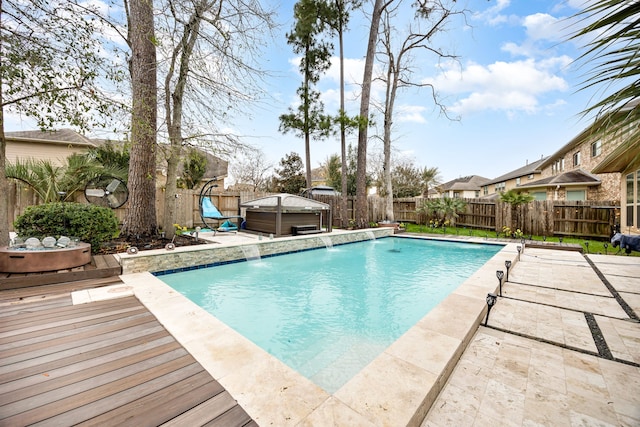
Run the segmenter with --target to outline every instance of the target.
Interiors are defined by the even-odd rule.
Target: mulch
[[[167,244],[172,243],[177,247],[199,245],[208,243],[201,239],[197,241],[192,236],[176,235],[174,239],[169,239],[159,236],[136,239],[117,238],[103,244],[97,254],[113,254],[126,252],[129,247],[136,247],[140,251],[159,249],[165,248]]]

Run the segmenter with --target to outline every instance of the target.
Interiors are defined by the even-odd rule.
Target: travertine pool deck
[[[510,271],[509,282],[503,285],[503,295],[491,311],[487,327],[480,327],[423,423],[422,427],[470,426],[640,426],[640,325],[636,317],[640,312],[640,257],[586,255],[628,307],[626,312],[584,256],[580,253],[527,248],[518,263]],[[599,348],[593,335],[603,337]],[[592,319],[591,329],[587,319]]]
[[[588,257],[627,304],[626,312],[582,254],[575,252],[527,248],[519,262],[515,244],[510,243],[465,282],[444,301],[337,392],[330,395],[186,299],[149,273],[122,275],[127,292],[133,292],[142,302],[211,375],[223,385],[259,425],[399,426],[404,425],[442,426],[501,425],[535,426],[542,425],[640,425],[640,324],[629,316],[628,309],[640,312],[640,258],[592,255]],[[514,262],[497,304],[491,311],[487,327],[478,326],[486,317],[486,293],[498,291],[495,270],[504,270],[505,259]],[[588,318],[597,325],[609,351],[607,356],[596,344]],[[81,299],[101,299],[100,292],[113,296],[109,289],[95,289],[77,297]],[[227,235],[216,238],[222,244],[243,244],[242,236]]]

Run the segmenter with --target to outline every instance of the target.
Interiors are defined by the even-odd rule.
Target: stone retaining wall
[[[221,245],[215,243],[197,246],[177,248],[171,251],[161,250],[142,251],[134,255],[130,255],[125,253],[116,255],[122,267],[123,274],[128,274],[148,271],[153,273],[166,272],[172,272],[246,259],[245,250],[249,247],[254,247],[258,250],[261,257],[306,250],[327,246],[324,239],[330,239],[332,245],[338,245],[372,239],[372,235],[377,238],[393,235],[393,228],[382,227],[377,229],[342,231],[338,233],[327,233],[310,236],[303,236],[287,237],[248,242],[235,245]]]

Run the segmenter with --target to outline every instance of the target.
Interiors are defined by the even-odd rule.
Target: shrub
[[[118,236],[118,220],[111,209],[92,205],[76,203],[61,203],[57,202],[27,207],[23,215],[19,216],[14,223],[15,230],[22,238],[33,237],[41,238],[51,236],[58,238],[63,235],[77,237],[82,241],[91,244],[92,252],[98,252],[103,242],[110,240]]]

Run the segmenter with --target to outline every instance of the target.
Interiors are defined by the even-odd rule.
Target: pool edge
[[[505,259],[515,263],[517,257],[516,244],[502,244],[503,248],[466,280],[449,296],[333,395],[329,395],[313,383],[229,328],[149,273],[140,273],[121,276],[122,280],[133,288],[137,297],[193,356],[228,390],[258,423],[282,425],[316,425],[322,423],[372,425],[420,425],[477,329],[486,312],[485,293],[497,291],[495,271],[503,268]],[[235,355],[238,362],[235,368],[214,361],[221,353]],[[450,323],[452,310],[456,312],[455,321]],[[219,338],[224,335],[221,343],[208,342]],[[446,239],[461,242],[471,242],[467,240]],[[487,243],[477,239],[471,243]]]

